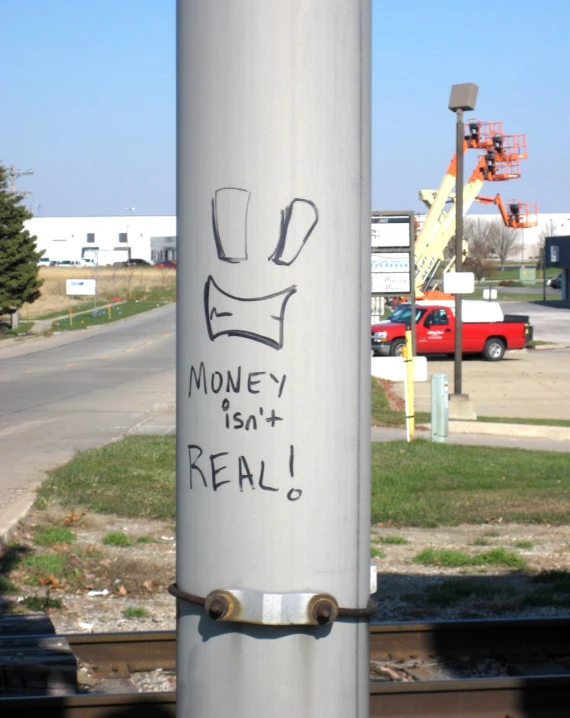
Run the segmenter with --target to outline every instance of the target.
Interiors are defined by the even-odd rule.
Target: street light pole
[[[177,5],[177,476],[177,584],[170,589],[177,598],[177,715],[187,718],[291,718],[368,718],[369,686],[370,546],[370,0],[246,0],[178,0]],[[321,307],[325,306],[335,322],[323,321]]]
[[[474,82],[452,85],[449,103],[449,109],[456,113],[456,200],[455,255],[455,272],[461,272],[463,263],[463,225],[464,159],[465,143],[463,115],[464,110],[475,110],[478,88]],[[455,323],[456,327],[455,340],[454,390],[454,396],[462,396],[462,295],[458,293],[455,297]]]
[[[464,163],[464,132],[463,109],[458,107],[456,115],[456,215],[455,250],[456,257],[455,272],[461,272],[463,263],[463,203]],[[455,322],[456,326],[455,341],[454,380],[454,394],[462,395],[462,294],[455,295]]]

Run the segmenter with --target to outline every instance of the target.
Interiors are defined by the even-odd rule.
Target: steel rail
[[[404,716],[423,718],[538,718],[568,718],[570,701],[570,675],[538,675],[516,678],[437,680],[410,682],[372,682],[370,688],[371,718],[400,718]],[[381,661],[432,657],[438,655],[507,656],[515,662],[541,656],[556,658],[570,655],[570,619],[557,619],[452,621],[420,624],[376,624],[371,626],[371,659]],[[176,692],[158,693],[97,694],[64,696],[14,697],[0,698],[0,715],[36,718],[168,718],[176,713]],[[176,635],[174,630],[124,634],[70,634],[65,637],[78,660],[89,665],[94,676],[123,678],[134,671],[175,668]]]
[[[527,658],[533,654],[556,656],[570,655],[570,618],[528,619],[451,621],[428,623],[372,624],[370,630],[370,656],[372,660],[406,660],[411,657],[420,659],[435,655],[455,654],[508,657],[515,660],[519,655]],[[153,668],[174,669],[176,638],[175,631],[96,634],[68,634],[64,636],[79,660],[94,667],[95,673],[102,676],[119,676]]]
[[[499,718],[568,718],[568,707],[570,699],[570,680],[568,676],[547,676],[518,679],[497,679],[371,684],[370,695],[370,718]],[[0,698],[0,714],[22,718],[173,718],[176,714],[176,692],[138,694],[98,694],[60,697],[16,698]]]

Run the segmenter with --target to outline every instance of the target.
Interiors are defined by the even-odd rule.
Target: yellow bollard
[[[414,398],[413,356],[412,347],[412,333],[408,329],[405,333],[406,345],[404,349],[404,359],[406,372],[405,381],[405,402],[406,422],[407,440],[412,441],[415,437],[415,421]]]
[[[72,309],[70,306],[69,311],[69,315],[70,327],[72,327]]]
[[[111,306],[109,302],[108,305],[108,318],[111,319]]]

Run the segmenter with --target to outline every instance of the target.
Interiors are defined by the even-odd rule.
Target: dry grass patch
[[[41,267],[39,277],[44,280],[40,298],[31,305],[25,305],[21,315],[26,319],[48,318],[57,313],[63,314],[71,308],[76,311],[87,308],[94,303],[83,297],[67,297],[66,292],[66,279],[97,279],[97,295],[103,301],[118,297],[124,300],[142,299],[153,293],[174,292],[176,281],[176,269],[158,269],[154,267],[65,268],[53,267]]]

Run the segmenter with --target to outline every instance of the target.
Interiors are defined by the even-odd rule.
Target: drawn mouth
[[[297,291],[297,287],[293,285],[281,291],[266,296],[250,298],[234,296],[226,292],[218,286],[212,276],[209,276],[204,286],[204,304],[208,334],[212,341],[221,336],[236,336],[247,338],[278,350],[282,349],[284,337],[284,319],[287,302]]]

